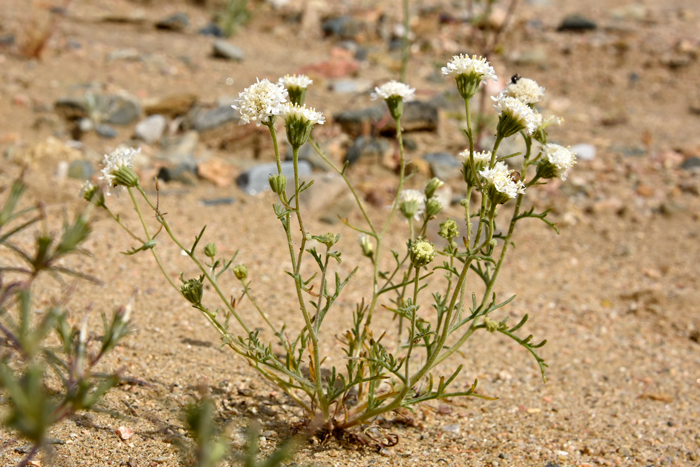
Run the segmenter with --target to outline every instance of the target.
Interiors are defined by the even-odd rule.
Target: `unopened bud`
[[[361,234],[360,237],[360,244],[362,249],[363,255],[369,258],[372,258],[374,254],[374,245],[371,243],[369,235]]]
[[[248,271],[247,267],[243,264],[241,264],[234,267],[233,272],[237,279],[241,280],[245,280],[248,276]]]
[[[428,219],[432,218],[441,212],[443,207],[441,202],[438,198],[434,197],[429,199],[426,203],[426,214]]]
[[[212,243],[210,243],[205,246],[204,251],[205,255],[211,259],[213,260],[215,257],[217,253],[217,249],[216,244]]]
[[[285,192],[287,181],[286,175],[280,174],[272,174],[268,176],[268,180],[271,190],[275,193],[279,195]]]
[[[436,177],[434,177],[428,182],[424,191],[426,198],[428,199],[432,198],[436,190],[444,185],[444,182]]]
[[[203,280],[204,276],[200,276],[200,278],[196,279],[191,279],[183,283],[180,289],[183,296],[192,304],[196,306],[200,306],[202,301],[203,293]]]

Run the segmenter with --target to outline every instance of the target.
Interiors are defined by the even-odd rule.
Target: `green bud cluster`
[[[180,290],[183,296],[192,304],[196,306],[201,306],[202,302],[203,294],[203,281],[204,277],[203,275],[196,279],[191,279],[184,282],[181,287]]]
[[[434,260],[436,253],[435,249],[432,243],[421,239],[415,242],[410,249],[410,258],[414,267],[422,267],[427,265]]]

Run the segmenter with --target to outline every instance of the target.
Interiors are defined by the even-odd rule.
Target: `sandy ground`
[[[494,66],[500,77],[517,73],[535,79],[547,89],[545,108],[566,118],[566,125],[551,131],[551,139],[568,144],[590,143],[598,149],[594,161],[579,161],[568,180],[527,195],[525,206],[552,207],[561,236],[534,220],[522,223],[500,281],[499,298],[517,293],[517,300],[502,312],[513,319],[529,313],[528,332],[549,340],[542,352],[550,367],[545,385],[534,362],[521,347],[491,334],[476,335],[459,359],[439,370],[445,375],[461,362],[465,368],[455,384],[465,388],[478,377],[480,391],[499,400],[460,399],[421,406],[409,425],[387,419],[377,421],[379,431],[399,435],[399,445],[381,451],[336,440],[303,443],[290,466],[473,466],[700,465],[700,367],[699,217],[699,174],[679,167],[684,160],[700,156],[700,117],[690,109],[700,107],[700,8],[695,1],[643,2],[644,16],[624,16],[626,1],[554,2],[523,2]],[[238,64],[209,58],[212,39],[195,33],[210,20],[208,10],[183,2],[129,2],[74,1],[59,22],[41,61],[26,61],[9,48],[0,49],[0,144],[8,160],[0,169],[3,187],[18,173],[17,162],[29,163],[29,199],[42,199],[58,228],[61,214],[83,206],[75,196],[81,182],[55,176],[63,155],[51,152],[18,162],[16,156],[54,136],[63,141],[70,139],[59,120],[46,125],[36,123],[46,112],[37,111],[80,84],[96,82],[111,90],[125,90],[143,99],[181,92],[196,93],[202,103],[234,95],[257,77],[274,78],[328,58],[333,42],[265,8],[231,41],[244,49],[248,58]],[[181,418],[183,406],[205,385],[217,402],[218,421],[229,428],[234,446],[242,446],[241,430],[250,418],[258,419],[270,436],[262,444],[266,451],[291,434],[301,412],[259,379],[243,360],[220,348],[214,329],[167,286],[150,256],[123,257],[119,252],[134,246],[110,220],[99,214],[88,246],[95,256],[70,263],[102,279],[104,287],[83,284],[70,303],[77,323],[91,306],[94,326],[98,325],[97,311],[112,311],[135,293],[134,331],[103,365],[106,370],[120,370],[144,384],[123,384],[109,393],[102,406],[110,413],[78,415],[55,427],[55,464],[61,466],[183,466],[177,446],[186,436]],[[302,322],[293,312],[292,285],[285,274],[284,236],[270,209],[272,195],[247,196],[233,184],[221,188],[202,180],[193,185],[167,184],[159,198],[181,238],[190,240],[206,223],[206,241],[215,241],[223,254],[237,251],[252,273],[253,293],[273,319],[298,329]],[[459,50],[460,25],[443,24],[426,15],[415,26],[435,50],[415,52],[409,66],[410,81],[424,97],[451,89],[451,82],[433,80],[436,68]],[[321,343],[324,351],[337,355],[340,349],[334,337],[348,327],[353,305],[363,297],[369,282],[361,277],[350,285]],[[458,122],[443,110],[438,133],[413,136],[419,146],[413,157],[431,151],[464,149]],[[370,105],[369,95],[335,95],[321,78],[306,101],[328,112]],[[319,15],[341,12],[367,18],[380,9],[394,22],[399,16],[395,2],[319,2]],[[356,74],[378,84],[396,75],[388,68],[396,59],[376,37],[368,36],[365,43],[378,49]],[[329,226],[310,215],[309,231],[341,231],[344,260],[338,271],[346,273],[357,265],[367,272],[353,232],[338,225]],[[30,17],[23,0],[4,0],[0,34],[19,34]],[[555,32],[564,15],[574,11],[597,21],[599,28],[583,35]],[[391,187],[395,179],[389,171],[355,170],[366,193]],[[20,460],[25,442],[0,431],[0,465],[12,465]],[[91,132],[82,141],[97,156],[129,138],[134,126],[118,128],[118,138],[104,141]],[[251,151],[200,147],[203,153],[226,160],[236,170],[251,163]],[[152,23],[176,11],[186,11],[192,24],[182,33],[157,31]],[[196,272],[172,245],[162,244],[162,254],[174,277],[182,270],[191,277]],[[155,62],[105,61],[107,53],[128,47],[159,58]],[[109,201],[130,225],[137,225],[126,196]],[[397,221],[389,243],[400,249],[406,226]],[[107,15],[145,17],[143,22],[104,23]],[[204,206],[201,199],[234,197],[233,205]],[[124,442],[114,432],[118,426],[130,426],[137,434]],[[533,63],[518,57],[530,50],[541,50],[545,58]],[[394,329],[390,316],[380,314],[376,325]],[[319,140],[337,138],[339,130],[324,128]],[[48,297],[56,288],[48,281],[38,289]],[[440,216],[462,217],[454,205]],[[372,217],[385,215],[383,207],[371,207]],[[263,151],[261,161],[272,160],[271,153]],[[421,2],[447,7],[451,2]],[[453,180],[455,193],[465,190]],[[147,156],[158,150],[143,147]]]

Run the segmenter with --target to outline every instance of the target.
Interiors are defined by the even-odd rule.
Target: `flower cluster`
[[[101,171],[103,175],[98,179],[102,180],[104,185],[103,190],[105,195],[110,195],[110,189],[117,186],[133,187],[138,184],[138,179],[132,168],[133,164],[132,157],[140,152],[140,149],[126,148],[119,148],[108,155],[105,155],[103,161],[104,167]]]
[[[522,181],[516,178],[514,171],[510,170],[505,163],[501,161],[495,164],[494,168],[486,168],[478,173],[488,182],[490,188],[495,191],[492,194],[492,198],[497,204],[501,204],[508,200],[513,198],[520,194],[524,193],[525,187]]]
[[[498,134],[504,138],[511,136],[521,131],[525,131],[528,135],[532,135],[538,127],[539,120],[535,111],[526,104],[516,98],[503,95],[491,98],[496,102],[494,106],[500,114],[497,130]]]
[[[398,197],[398,205],[399,209],[406,219],[414,218],[418,220],[425,209],[425,195],[418,190],[408,189],[401,191]]]
[[[283,113],[285,120],[286,129],[288,141],[294,148],[298,148],[307,142],[314,125],[325,123],[325,118],[321,112],[317,112],[314,108],[307,108],[306,105],[301,105],[288,103],[283,106]]]
[[[272,122],[276,116],[283,114],[284,110],[284,104],[289,94],[282,83],[273,84],[267,79],[260,80],[258,79],[256,83],[245,89],[239,93],[239,99],[231,106],[238,111],[240,115],[240,119],[239,124],[247,124],[254,120],[258,126],[262,123]]]
[[[557,144],[550,143],[543,146],[541,150],[542,158],[538,166],[538,175],[542,178],[552,178],[559,177],[564,181],[568,175],[568,171],[576,162],[576,155],[570,149]]]
[[[375,100],[379,98],[385,99],[389,99],[392,97],[399,97],[406,101],[412,100],[415,96],[415,89],[410,87],[406,84],[393,80],[392,80],[379,87],[375,87],[375,91],[371,95],[372,100]]]
[[[279,79],[279,83],[283,85],[287,90],[290,101],[294,104],[303,105],[305,98],[307,88],[313,81],[305,75],[286,75]]]
[[[434,260],[436,253],[435,249],[432,243],[421,239],[415,242],[410,249],[410,256],[413,266],[418,268],[425,266]]]
[[[525,78],[520,78],[515,82],[510,83],[502,93],[506,97],[511,97],[517,99],[527,105],[532,105],[540,101],[544,95],[544,87],[539,86],[537,82],[531,79]]]
[[[475,55],[471,57],[460,54],[453,57],[442,70],[443,75],[454,75],[460,95],[466,100],[470,99],[474,96],[482,81],[490,80],[497,81],[497,77],[493,68],[485,58]]]

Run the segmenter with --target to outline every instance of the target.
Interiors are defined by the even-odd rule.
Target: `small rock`
[[[685,170],[692,171],[696,171],[700,169],[700,157],[696,156],[692,156],[684,161],[681,165],[680,167]]]
[[[343,111],[333,115],[334,121],[342,126],[343,131],[351,135],[361,135],[368,124],[381,125],[379,129],[382,133],[395,133],[395,122],[389,116],[384,105],[379,105],[357,110],[351,110]],[[419,131],[437,131],[439,119],[437,106],[431,102],[417,101],[412,101],[404,104],[404,110],[401,122],[404,132]]]
[[[646,399],[650,400],[670,403],[674,401],[674,397],[672,395],[665,393],[659,392],[657,393],[644,393],[637,398],[642,399]]]
[[[222,160],[217,158],[211,158],[198,164],[197,169],[197,175],[201,178],[210,181],[220,187],[228,186],[233,180],[235,171],[234,171],[233,167]]]
[[[660,212],[666,216],[669,217],[682,213],[686,210],[685,206],[676,202],[672,201],[667,201],[660,205]]]
[[[222,40],[216,40],[213,45],[213,57],[237,61],[242,61],[245,56],[245,52],[240,48],[226,41]]]
[[[555,462],[550,461],[544,466],[547,467],[560,467],[560,465]]]
[[[197,95],[191,94],[174,94],[158,99],[152,101],[148,103],[144,103],[144,112],[147,116],[158,114],[173,118],[177,116],[184,115],[191,109],[198,99]]]
[[[365,25],[361,22],[349,16],[344,15],[328,19],[322,23],[321,27],[325,36],[336,36],[342,39],[352,39],[363,30]]]
[[[187,14],[183,12],[179,12],[171,16],[164,18],[156,23],[156,28],[166,30],[181,32],[188,26],[189,20]]]
[[[190,131],[181,137],[172,139],[166,138],[164,150],[158,154],[157,158],[165,160],[170,164],[174,166],[183,165],[188,166],[193,173],[195,171],[196,165],[194,158],[197,145],[199,141],[199,134],[195,131]]]
[[[198,132],[202,132],[222,126],[229,122],[236,121],[241,117],[238,111],[229,105],[224,105],[211,110],[201,110],[194,115],[191,122],[192,128]]]
[[[70,163],[68,167],[67,174],[69,178],[80,180],[87,180],[94,174],[94,169],[92,165],[89,161],[83,160],[75,160]]]
[[[198,30],[198,34],[206,36],[211,36],[219,38],[225,37],[223,30],[219,26],[214,23],[211,23],[206,26]]]
[[[266,430],[261,433],[261,437],[262,436],[269,439],[270,438],[275,438],[278,436],[277,432],[276,432],[272,430]]]
[[[429,165],[431,170],[432,176],[436,177],[442,180],[448,180],[461,175],[460,170],[462,166],[461,162],[451,154],[442,152],[437,152],[424,155],[423,158]]]
[[[236,180],[239,187],[245,192],[250,195],[255,195],[269,189],[268,175],[277,173],[277,167],[275,163],[264,164],[258,165],[241,174]],[[294,178],[294,167],[292,162],[284,161],[282,164],[282,173],[289,179]],[[299,172],[299,176],[310,175],[312,170],[311,166],[308,162],[300,161],[298,165]]]
[[[0,46],[9,46],[14,44],[15,42],[15,36],[10,34],[11,35],[8,35],[0,36]]]
[[[120,426],[116,431],[119,436],[122,440],[127,440],[131,438],[134,434],[134,432],[131,428],[124,426]]]
[[[440,404],[438,408],[438,413],[443,415],[447,415],[452,414],[453,410],[451,406],[446,404]]]
[[[144,141],[150,144],[152,144],[160,140],[164,132],[168,122],[164,116],[156,114],[157,115],[152,115],[141,121],[136,125],[134,131],[135,137]]]
[[[121,60],[132,61],[138,60],[140,58],[140,54],[138,50],[133,48],[127,48],[125,49],[118,49],[111,52],[107,54],[106,59],[108,62]]]
[[[64,97],[56,100],[54,104],[54,111],[60,116],[66,120],[69,121],[77,120],[90,117],[90,110],[87,101],[83,98]]]
[[[229,197],[224,197],[226,198],[203,199],[199,202],[205,206],[211,206],[230,205],[235,203],[235,198]]]
[[[115,128],[109,125],[99,123],[95,125],[95,130],[98,135],[103,138],[108,139],[112,139],[116,137],[118,133]]]
[[[595,159],[596,155],[596,148],[592,144],[578,144],[571,147],[571,151],[575,153],[578,160],[589,161]]]
[[[557,30],[562,31],[583,32],[597,29],[597,24],[593,21],[581,15],[577,14],[573,14],[565,17],[560,25]]]
[[[82,118],[77,121],[77,127],[82,133],[86,133],[93,130],[95,127],[95,125],[92,119],[86,118]]]
[[[118,125],[126,125],[130,124],[138,119],[141,113],[141,108],[139,103],[134,97],[127,95],[108,95],[85,96],[89,99],[94,101],[94,103],[91,109],[92,113],[97,115],[100,122]],[[96,118],[94,114],[90,116]]]
[[[157,178],[167,183],[174,181],[188,186],[192,186],[196,184],[196,177],[192,169],[189,164],[181,164],[175,167],[161,167],[157,174]]]
[[[632,455],[631,450],[629,446],[621,446],[617,451],[618,454],[623,457],[629,457]]]
[[[620,214],[624,211],[625,207],[624,203],[620,199],[613,197],[599,201],[594,204],[592,209],[594,213],[603,213]]]
[[[446,424],[448,425],[443,425],[441,428],[442,431],[450,433],[459,434],[461,428],[459,424]]]

